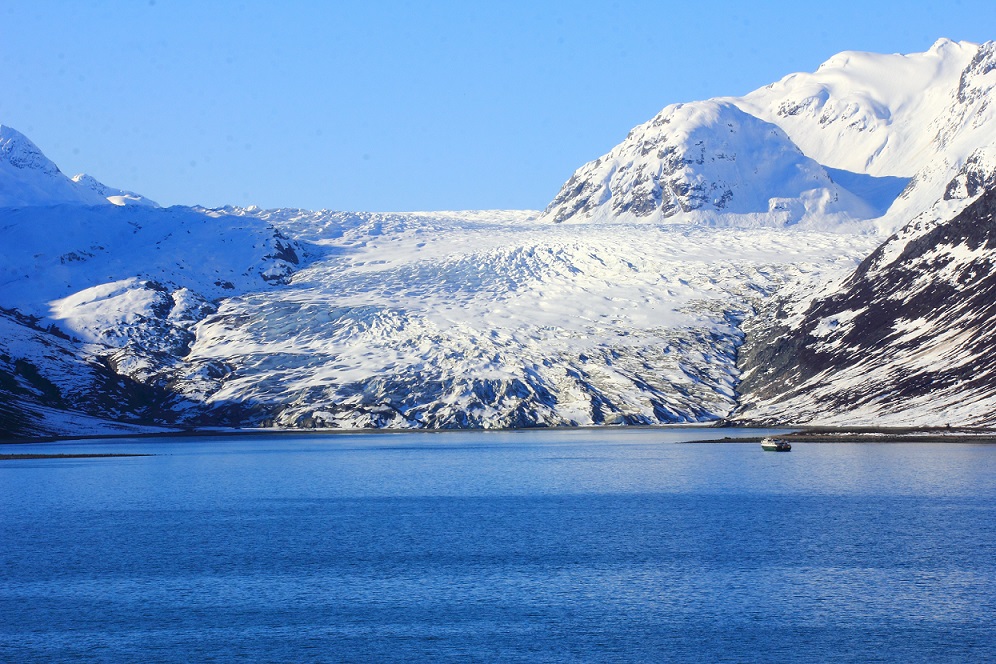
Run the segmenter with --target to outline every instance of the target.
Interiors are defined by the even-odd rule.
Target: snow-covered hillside
[[[834,182],[824,168],[801,152],[780,128],[742,111],[729,101],[709,101],[669,106],[649,122],[633,130],[625,141],[605,156],[577,170],[545,212],[553,222],[577,222],[631,220],[659,221],[664,220],[743,226],[785,226],[805,220],[810,226],[823,226],[876,216],[873,207]]]
[[[0,136],[0,430],[20,434],[92,432],[113,426],[488,427],[713,421],[738,408],[738,389],[747,390],[743,414],[773,422],[818,414],[830,392],[840,395],[840,412],[885,412],[867,405],[874,396],[849,392],[829,374],[808,375],[794,353],[833,349],[834,372],[851,377],[870,347],[848,335],[846,345],[828,342],[868,317],[859,307],[837,307],[875,267],[845,278],[897,228],[906,228],[874,254],[884,280],[909,294],[916,283],[974,283],[989,263],[974,240],[951,239],[937,228],[983,224],[984,215],[957,216],[996,183],[996,130],[990,102],[996,77],[996,46],[941,41],[926,53],[907,55],[839,54],[811,74],[795,74],[749,95],[669,106],[602,158],[580,168],[545,211],[478,211],[381,214],[247,208],[160,208],[138,194],[108,187],[84,175],[69,180],[24,136],[4,126]],[[962,350],[991,319],[971,287],[950,288],[945,296],[955,311],[973,313],[939,336],[915,334],[923,316],[889,324],[901,347],[881,369],[903,384],[917,363],[942,357],[923,349],[938,342]],[[953,423],[988,422],[989,399],[981,386]],[[912,402],[927,422],[938,415],[923,399]],[[880,307],[880,293],[861,306]],[[914,310],[920,301],[899,298]]]
[[[996,425],[996,216],[996,190],[990,190],[952,219],[937,223],[912,222],[870,255],[844,284],[801,310],[790,303],[755,319],[748,327],[751,335],[740,360],[744,373],[739,419],[752,422],[897,426]]]

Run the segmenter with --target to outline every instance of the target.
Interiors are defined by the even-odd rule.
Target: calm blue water
[[[996,445],[796,444],[790,454],[763,453],[756,444],[694,445],[675,441],[750,432],[688,429],[308,436],[114,441],[0,447],[0,453],[91,451],[152,452],[158,457],[0,462],[0,661],[200,661],[747,661],[996,661]]]

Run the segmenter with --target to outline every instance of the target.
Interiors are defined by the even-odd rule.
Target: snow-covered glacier
[[[737,350],[743,340],[740,323],[787,281],[818,283],[852,268],[876,243],[875,238],[814,231],[626,225],[566,226],[541,222],[533,212],[365,214],[296,211],[85,208],[56,206],[7,211],[5,232],[19,241],[6,247],[1,292],[8,332],[0,342],[0,361],[25,406],[58,407],[110,419],[179,426],[396,427],[489,427],[709,421],[725,416],[736,406]],[[51,224],[66,229],[52,245],[46,238]],[[105,400],[110,380],[118,397]]]
[[[528,212],[484,214],[367,216],[361,219],[339,214],[296,215],[288,224],[280,213],[267,213],[268,221],[292,237],[341,233],[339,238],[319,240],[327,255],[295,273],[288,287],[228,299],[199,325],[179,382],[187,396],[213,403],[253,403],[267,414],[263,423],[290,426],[492,427],[708,421],[724,416],[735,406],[737,348],[743,339],[739,323],[787,279],[817,280],[850,269],[875,242],[831,233],[786,233],[763,229],[716,230],[693,227],[559,226],[534,220]]]
[[[789,421],[793,413],[816,413],[816,400],[778,410],[784,384],[770,379],[757,389],[759,344],[776,343],[853,280],[856,267],[900,227],[932,228],[959,214],[994,184],[996,123],[991,122],[995,46],[941,40],[925,53],[906,55],[840,53],[811,74],[794,74],[744,97],[673,105],[633,131],[613,150],[579,169],[544,211],[365,213],[246,208],[161,208],[138,194],[104,185],[86,175],[68,179],[23,134],[0,128],[0,424],[11,435],[87,433],[132,427],[492,427],[705,422],[763,407],[766,421]],[[849,323],[843,312],[816,329]]]

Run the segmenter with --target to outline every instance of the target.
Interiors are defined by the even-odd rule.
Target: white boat
[[[766,451],[791,451],[791,446],[789,442],[781,439],[767,437],[762,439],[761,444],[762,449]]]

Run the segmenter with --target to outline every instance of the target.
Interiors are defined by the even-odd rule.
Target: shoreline
[[[54,442],[97,440],[224,437],[303,435],[404,434],[418,433],[439,434],[477,432],[484,433],[520,433],[536,431],[576,431],[659,430],[699,428],[703,429],[718,428],[749,429],[757,428],[772,429],[798,429],[791,426],[733,426],[724,420],[704,422],[680,423],[648,425],[615,425],[549,426],[498,428],[491,429],[479,428],[325,428],[257,428],[179,429],[171,431],[153,431],[126,433],[89,434],[61,436],[39,436],[19,438],[3,438],[0,432],[0,445],[36,444]]]
[[[539,427],[496,429],[423,429],[375,428],[353,429],[195,429],[133,433],[92,434],[73,436],[43,436],[27,438],[0,439],[0,445],[23,445],[77,441],[110,440],[152,440],[168,438],[185,438],[196,439],[212,437],[226,438],[268,436],[327,436],[425,433],[434,434],[477,432],[482,433],[524,433],[536,431],[578,431],[661,430],[698,428],[707,429],[724,428],[748,430],[753,429],[784,429],[790,432],[777,436],[790,442],[821,443],[963,443],[996,444],[996,428],[950,427],[811,427],[794,425],[747,426],[731,426],[728,421],[706,423],[690,423],[659,425],[623,425],[560,427]],[[687,441],[681,444],[759,443],[763,436],[749,435],[742,437],[727,437]],[[59,456],[78,458],[105,456],[146,456],[118,454],[80,454]],[[1,460],[13,455],[0,455]]]
[[[844,443],[953,443],[996,444],[996,430],[985,428],[974,429],[968,428],[896,428],[857,427],[853,428],[806,428],[776,437],[792,443],[810,443],[821,444]],[[751,436],[742,438],[725,437],[721,439],[686,441],[693,444],[748,443],[760,443],[762,436]]]
[[[156,455],[145,453],[63,453],[59,454],[0,454],[0,461],[25,460],[66,459],[112,458],[139,457],[150,457]]]

